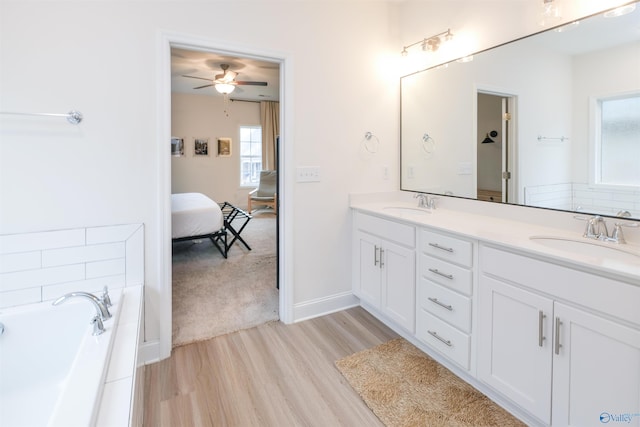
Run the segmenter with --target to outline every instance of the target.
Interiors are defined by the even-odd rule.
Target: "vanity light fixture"
[[[430,52],[436,52],[440,47],[443,42],[449,41],[453,39],[453,34],[449,28],[447,31],[442,32],[427,38],[425,38],[416,42],[403,47],[401,54],[403,56],[408,56],[408,49],[420,44],[423,51]]]
[[[546,26],[552,23],[561,17],[560,11],[556,0],[538,0],[541,1],[541,6],[540,19],[539,24],[542,26]]]
[[[622,6],[608,11],[603,14],[604,18],[609,18],[622,16],[630,13],[634,11],[637,5],[633,4],[627,4],[629,5]]]
[[[223,83],[216,83],[215,86],[216,91],[224,95],[227,95],[234,91],[235,87],[235,85]]]

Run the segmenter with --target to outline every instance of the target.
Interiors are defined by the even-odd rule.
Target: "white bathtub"
[[[89,322],[97,312],[89,300],[77,298],[71,299],[58,306],[52,306],[51,301],[0,310],[0,320],[4,325],[5,331],[0,337],[0,426],[58,426],[65,427],[94,425],[96,420],[119,315],[124,296],[120,290],[110,290],[113,305],[110,309],[114,317],[104,322],[106,332],[98,336],[92,336],[93,326]]]

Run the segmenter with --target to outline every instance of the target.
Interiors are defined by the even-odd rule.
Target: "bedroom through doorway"
[[[239,215],[228,218],[241,237],[229,247],[226,256],[207,237],[172,243],[172,347],[211,338],[279,319],[278,260],[278,205],[254,200],[249,214],[249,193],[260,185],[261,170],[272,171],[277,177],[278,163],[280,63],[172,46],[171,51],[171,194],[200,193],[217,204],[235,207]],[[228,233],[228,244],[234,239],[234,234]]]

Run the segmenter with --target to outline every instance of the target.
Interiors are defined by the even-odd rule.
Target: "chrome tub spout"
[[[111,318],[111,314],[107,306],[101,299],[90,293],[84,292],[72,292],[62,296],[55,300],[52,304],[55,306],[61,304],[69,299],[77,297],[87,299],[95,306],[97,314],[101,321],[105,321]]]

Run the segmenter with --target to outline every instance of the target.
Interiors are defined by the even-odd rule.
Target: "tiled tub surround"
[[[640,216],[640,189],[611,189],[595,187],[585,183],[568,183],[531,186],[525,187],[525,198],[524,205],[567,210],[582,211],[614,216],[620,211],[629,210],[636,218]]]
[[[142,224],[108,226],[17,234],[0,235],[0,308],[37,302],[52,300],[68,292],[76,291],[99,292],[105,285],[111,289],[142,285],[144,278],[144,228]]]
[[[82,329],[80,347],[83,339],[87,343],[109,342],[106,348],[92,347],[88,354],[91,361],[95,361],[96,351],[103,352],[103,361],[91,369],[92,382],[76,381],[73,371],[89,366],[80,358],[74,359],[70,372],[63,375],[61,384],[68,388],[56,405],[70,398],[75,401],[80,396],[91,401],[89,409],[91,421],[73,425],[121,426],[141,424],[141,394],[139,389],[143,383],[143,369],[137,369],[138,350],[142,337],[142,315],[144,272],[144,228],[142,224],[132,224],[6,235],[0,235],[0,322],[16,313],[32,313],[36,324],[40,315],[37,311],[60,313],[66,308],[78,306],[80,311],[95,310],[88,301],[78,300],[52,308],[51,301],[68,292],[81,291],[100,293],[104,286],[108,286],[117,316],[105,322],[106,333],[98,337],[91,337],[90,314],[74,312],[76,324]],[[51,425],[70,425],[66,416],[74,414],[57,406],[58,422],[53,419]],[[59,340],[67,340],[66,328],[61,328]],[[21,358],[16,369],[28,360]],[[3,371],[12,371],[14,367],[2,367]],[[8,360],[1,354],[0,364]],[[34,390],[25,390],[29,395]]]

